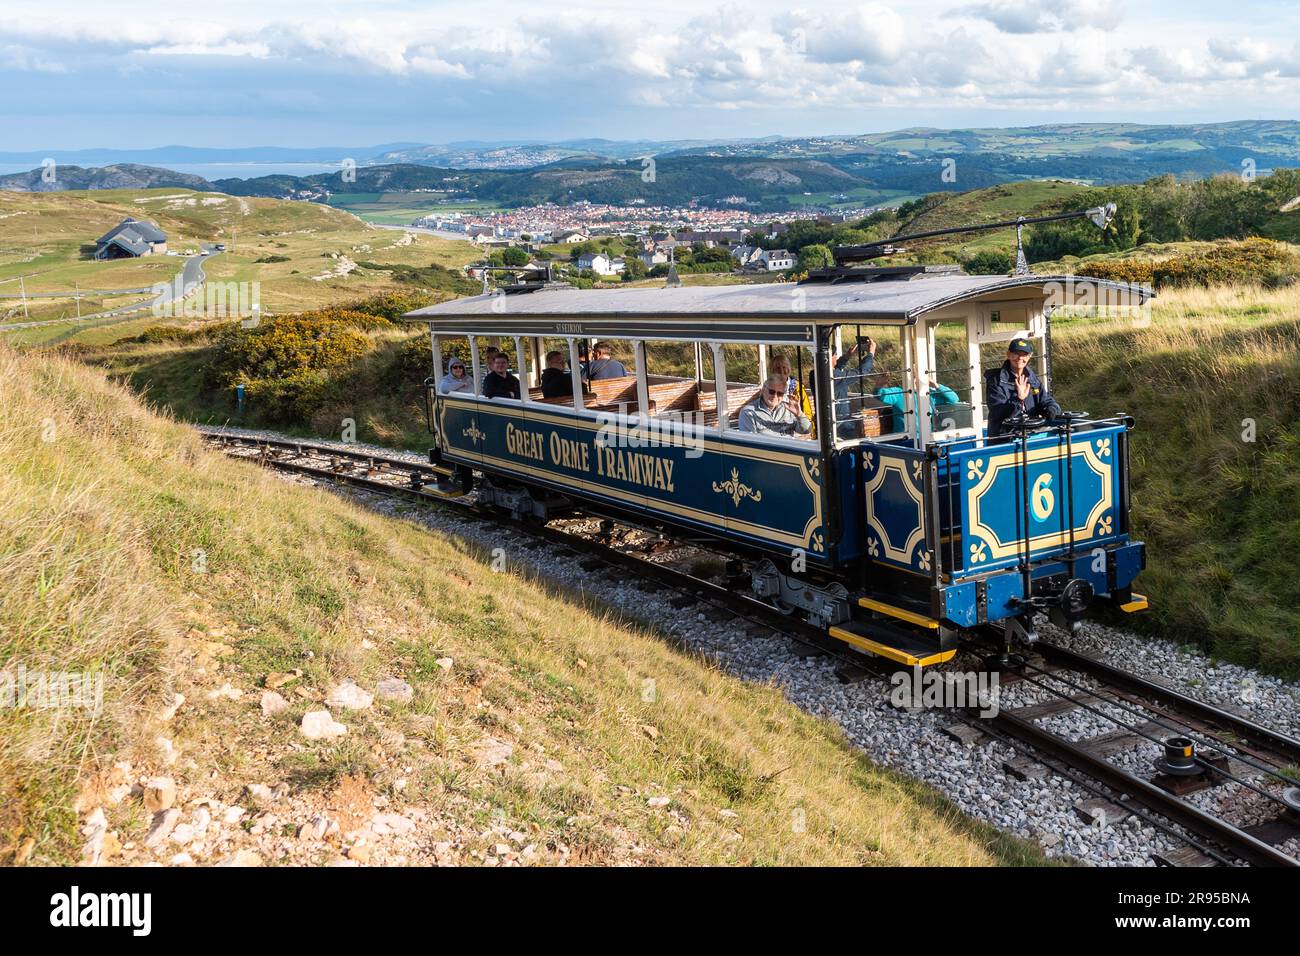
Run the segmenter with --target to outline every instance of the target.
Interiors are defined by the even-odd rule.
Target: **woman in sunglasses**
[[[772,372],[767,378],[758,395],[741,409],[738,422],[738,430],[752,433],[788,437],[795,435],[808,435],[812,425],[810,418],[801,411],[796,413],[787,401],[789,381],[788,373]]]
[[[464,361],[458,357],[453,357],[449,360],[448,371],[439,383],[438,389],[440,393],[464,392],[473,393],[471,377],[467,373]]]

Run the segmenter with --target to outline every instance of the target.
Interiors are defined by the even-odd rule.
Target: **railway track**
[[[1005,768],[1018,776],[1034,763],[1067,777],[1096,796],[1089,803],[1102,824],[1133,813],[1186,844],[1186,849],[1157,859],[1174,866],[1238,865],[1300,866],[1300,861],[1277,847],[1300,836],[1300,812],[1287,801],[1300,795],[1294,774],[1300,767],[1300,742],[1140,676],[1042,641],[1017,667],[1002,672],[1002,686],[1030,686],[1044,698],[1032,704],[998,711],[992,719],[978,716],[978,706],[957,715],[973,731],[1011,744],[1020,755]],[[730,580],[712,581],[672,566],[673,545],[653,536],[627,550],[614,545],[612,522],[603,522],[596,536],[555,526],[517,520],[492,511],[490,517],[546,543],[586,557],[591,571],[610,565],[632,572],[651,588],[677,591],[671,602],[682,608],[700,602],[836,659],[841,681],[889,677],[897,665],[846,651],[824,631],[745,594]],[[385,494],[441,503],[471,516],[489,516],[457,489],[447,487],[451,471],[411,458],[282,439],[269,439],[201,427],[204,440],[230,454],[270,467]],[[1276,815],[1263,823],[1237,826],[1226,813],[1211,813],[1186,797],[1230,784],[1276,808]],[[1144,745],[1164,747],[1170,737],[1191,742],[1190,763],[1176,772],[1136,772],[1109,759],[1121,751]],[[1075,739],[1044,726],[1045,719],[1069,713],[1086,713],[1114,729],[1089,738]]]
[[[1300,802],[1294,774],[1300,766],[1300,742],[1227,711],[1057,645],[1041,641],[1019,669],[1003,674],[1003,684],[1026,683],[1042,693],[1042,701],[1000,711],[989,722],[1000,731],[1106,785],[1118,798],[1100,801],[1092,808],[1101,821],[1117,821],[1141,805],[1209,842],[1165,861],[1174,865],[1205,866],[1229,862],[1217,847],[1238,859],[1257,865],[1300,866],[1300,861],[1278,846],[1300,840]],[[1268,818],[1248,825],[1230,822],[1241,809],[1229,807],[1213,814],[1187,797],[1233,786],[1267,811]],[[1088,715],[1100,728],[1094,733],[1074,738],[1040,723],[1043,719],[1071,713]],[[1127,766],[1112,758],[1125,753],[1145,754],[1146,768]]]

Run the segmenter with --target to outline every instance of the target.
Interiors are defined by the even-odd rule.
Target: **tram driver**
[[[1012,428],[1007,422],[1022,414],[1028,417],[1041,417],[1048,420],[1061,417],[1062,410],[1050,392],[1029,366],[1034,351],[1032,343],[1026,338],[1016,337],[1009,343],[1006,360],[1000,368],[986,372],[986,401],[988,412],[988,435],[992,437],[1011,433]]]

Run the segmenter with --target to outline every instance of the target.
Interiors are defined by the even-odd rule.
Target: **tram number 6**
[[[1031,505],[1034,516],[1040,521],[1046,521],[1051,515],[1055,506],[1055,499],[1050,487],[1052,479],[1051,474],[1043,474],[1035,481],[1032,491]]]

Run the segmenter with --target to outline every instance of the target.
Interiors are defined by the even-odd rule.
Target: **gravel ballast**
[[[526,566],[529,572],[586,595],[623,614],[650,625],[738,678],[775,684],[797,707],[840,724],[848,740],[876,762],[931,784],[967,813],[1016,835],[1037,841],[1049,856],[1074,859],[1095,866],[1155,866],[1154,856],[1185,845],[1136,813],[1103,826],[1087,821],[1075,808],[1099,794],[1052,772],[1023,781],[1003,768],[1021,752],[985,735],[969,745],[942,733],[959,718],[943,709],[895,707],[890,701],[891,684],[874,677],[846,684],[836,674],[841,663],[833,657],[797,653],[789,639],[772,634],[755,636],[750,622],[725,618],[704,604],[679,610],[668,601],[676,592],[648,593],[631,585],[633,575],[617,566],[588,572],[579,557],[512,529],[432,507],[352,489],[339,488],[377,510],[492,549],[503,548],[507,566]],[[1093,623],[1071,636],[1043,622],[1039,632],[1044,638],[1243,715],[1291,736],[1300,736],[1300,686],[1238,666],[1213,661],[1185,647]],[[1089,709],[1077,709],[1043,718],[1040,724],[1073,740],[1117,730],[1116,725]],[[1002,688],[999,705],[1007,709],[1052,698],[1051,691],[1026,681]],[[1120,767],[1142,773],[1160,752],[1154,743],[1147,743],[1109,758]],[[1268,817],[1264,798],[1250,794],[1228,817],[1245,825]],[[1220,786],[1188,798],[1204,809],[1218,812],[1230,804],[1231,790]],[[424,456],[371,446],[337,443],[338,448],[425,462]],[[1137,719],[1130,713],[1089,700],[1089,705],[1131,724]],[[959,671],[974,669],[975,660],[963,653],[941,669]],[[287,439],[277,433],[230,430],[242,436]],[[1096,686],[1092,679],[1072,673],[1070,680],[1083,687]],[[306,476],[285,474],[288,480],[318,484]]]

